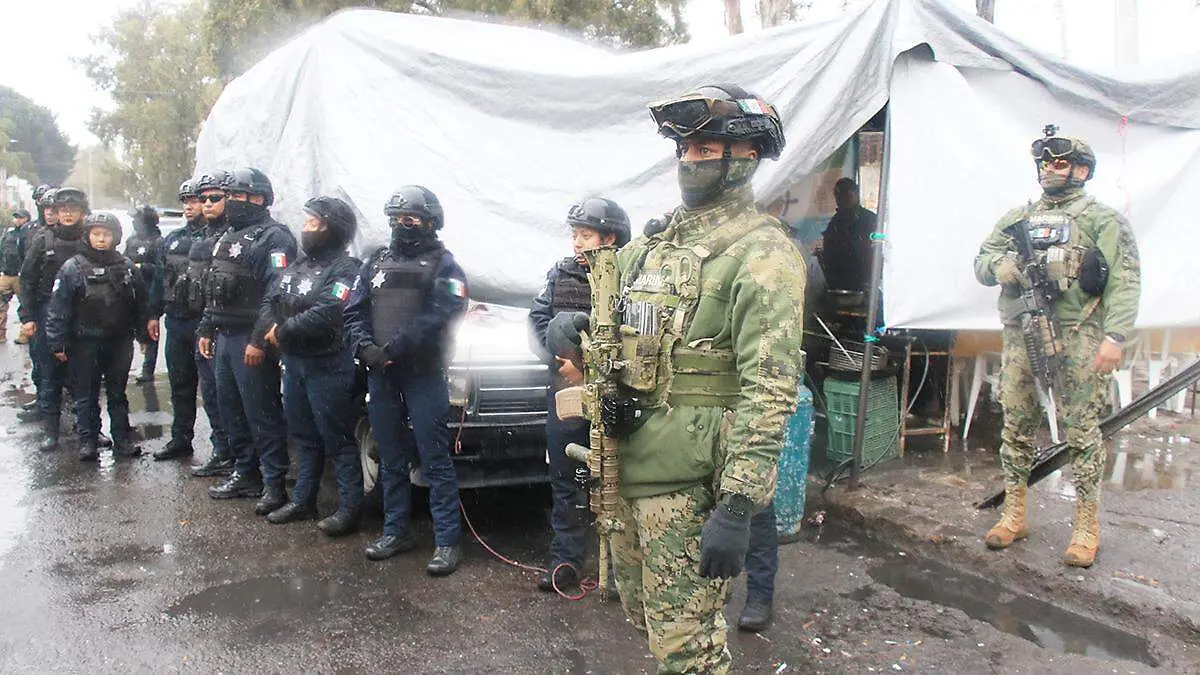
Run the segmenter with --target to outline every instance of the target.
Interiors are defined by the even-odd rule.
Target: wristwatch
[[[1118,333],[1112,332],[1108,332],[1105,337],[1120,346],[1123,346],[1126,337]]]
[[[752,501],[744,495],[736,493],[724,493],[721,497],[720,504],[732,515],[742,520],[748,519],[751,517],[754,505]]]

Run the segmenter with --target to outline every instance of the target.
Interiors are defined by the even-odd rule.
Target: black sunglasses
[[[216,203],[221,201],[225,199],[225,195],[221,194],[211,194],[209,195],[204,195],[197,197],[201,202]]]

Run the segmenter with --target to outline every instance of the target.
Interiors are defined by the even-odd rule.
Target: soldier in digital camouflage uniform
[[[649,106],[660,133],[678,143],[678,172],[683,204],[672,213],[666,231],[633,241],[619,253],[623,343],[626,356],[638,353],[621,377],[623,393],[636,394],[644,411],[640,426],[620,438],[620,531],[612,536],[613,569],[624,610],[635,627],[646,634],[661,673],[726,673],[730,665],[724,609],[730,593],[730,579],[740,573],[749,543],[751,517],[772,499],[785,427],[796,406],[797,379],[803,371],[802,332],[805,264],[780,221],[757,210],[750,182],[761,158],[777,159],[785,143],[780,118],[772,106],[735,85],[705,86],[683,96]],[[554,321],[572,321],[567,312]]]
[[[1055,392],[1065,426],[1077,499],[1073,534],[1063,560],[1068,565],[1087,568],[1093,564],[1099,544],[1098,505],[1105,455],[1098,420],[1106,401],[1110,372],[1121,363],[1125,339],[1131,335],[1139,307],[1140,267],[1135,237],[1127,221],[1116,211],[1084,193],[1084,183],[1094,175],[1096,159],[1090,147],[1080,139],[1058,136],[1054,126],[1047,126],[1046,137],[1034,142],[1032,149],[1043,194],[1038,201],[1009,211],[997,224],[975,258],[975,274],[982,285],[1001,285],[999,308],[1004,326],[1000,400],[1005,414],[1000,455],[1006,483],[1005,509],[998,523],[984,537],[988,547],[1000,550],[1027,536],[1026,501],[1028,480],[1035,452],[1034,435],[1042,415],[1020,325],[1021,291],[1029,283],[1018,261],[1012,238],[1003,230],[1021,221],[1027,222],[1032,243],[1061,292],[1053,307],[1065,349],[1063,392]]]

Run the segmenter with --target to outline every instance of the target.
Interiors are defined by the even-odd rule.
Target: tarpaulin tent
[[[889,101],[890,114],[884,282],[885,320],[889,326],[923,328],[996,328],[995,291],[975,284],[970,265],[978,246],[1001,213],[1037,194],[1029,145],[1048,121],[1088,140],[1098,152],[1098,168],[1091,192],[1128,215],[1138,236],[1145,271],[1141,326],[1200,325],[1200,308],[1184,275],[1200,242],[1190,199],[1200,186],[1200,68],[1140,80],[1118,79],[1087,71],[1021,45],[981,20],[939,0],[879,0],[837,20],[788,25],[760,33],[633,53],[618,53],[551,32],[490,23],[361,10],[336,14],[281,47],[227,86],[204,125],[197,147],[198,171],[249,164],[266,170],[276,186],[278,218],[296,226],[303,201],[317,194],[336,194],[353,203],[361,219],[360,248],[385,243],[388,229],[381,207],[395,186],[417,182],[437,192],[447,211],[444,239],[468,272],[473,297],[524,304],[537,291],[551,262],[569,251],[563,221],[569,204],[587,195],[606,195],[624,205],[637,225],[678,203],[672,144],[656,135],[645,104],[705,83],[735,82],[776,104],[784,118],[788,144],[779,162],[764,162],[754,182],[762,202],[769,202],[827,158]]]

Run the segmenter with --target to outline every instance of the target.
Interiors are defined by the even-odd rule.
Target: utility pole
[[[1064,0],[1055,0],[1054,7],[1054,15],[1060,30],[1060,39],[1061,51],[1060,55],[1063,60],[1067,60],[1069,56],[1067,27],[1065,13]]]
[[[725,16],[725,23],[729,34],[734,35],[742,33],[744,29],[741,14],[741,4],[740,0],[724,0]]]
[[[976,10],[977,15],[990,23],[994,24],[995,4],[995,0],[975,0]]]

